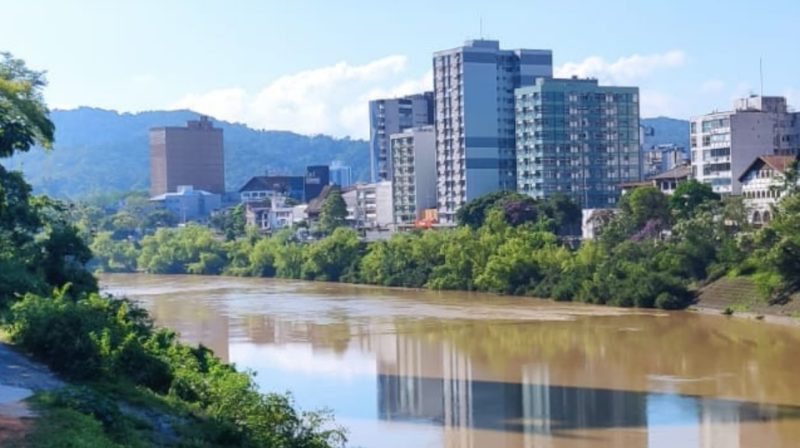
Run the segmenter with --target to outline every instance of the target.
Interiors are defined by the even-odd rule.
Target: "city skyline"
[[[764,61],[764,94],[787,96],[790,106],[800,104],[800,83],[791,77],[799,63],[784,57],[787,45],[783,32],[800,12],[800,5],[787,1],[773,1],[770,7],[756,8],[744,1],[730,2],[724,10],[709,2],[705,4],[628,5],[623,2],[582,5],[577,12],[547,4],[479,3],[457,7],[451,2],[425,4],[409,1],[400,6],[360,7],[355,15],[350,7],[333,8],[317,1],[299,4],[253,3],[233,8],[211,1],[198,7],[187,2],[153,3],[106,5],[101,2],[83,2],[81,8],[46,1],[33,4],[6,4],[5,13],[14,18],[0,32],[5,48],[37,69],[47,69],[50,83],[44,95],[52,108],[70,108],[84,105],[124,111],[189,108],[222,120],[242,122],[256,128],[367,138],[368,132],[368,100],[430,90],[432,52],[460,45],[465,39],[482,37],[500,40],[508,48],[552,48],[555,76],[594,76],[604,85],[636,85],[642,90],[642,118],[664,115],[685,119],[729,106],[734,98],[760,92],[759,59]],[[735,27],[746,16],[748,23],[761,23],[757,33]],[[409,27],[386,27],[387,17]],[[46,31],[31,25],[33,21],[49,23]],[[445,11],[450,19],[438,20]]]

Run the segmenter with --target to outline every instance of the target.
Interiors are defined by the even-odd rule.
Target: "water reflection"
[[[796,329],[686,314],[657,315],[645,313],[594,315],[585,308],[484,296],[456,302],[448,295],[313,284],[226,279],[221,283],[213,279],[114,276],[105,283],[134,297],[151,309],[158,322],[178,329],[186,340],[204,343],[224,358],[259,373],[255,380],[266,390],[291,390],[303,408],[331,407],[339,421],[350,428],[353,446],[510,447],[702,447],[793,446],[800,437],[800,378],[796,375],[800,354],[800,338]]]
[[[378,400],[379,416],[383,419],[436,424],[454,430],[475,428],[496,431],[521,433],[532,438],[542,436],[573,438],[575,430],[653,428],[653,435],[668,434],[672,437],[681,436],[681,446],[716,447],[738,447],[740,438],[737,429],[740,423],[773,421],[800,417],[800,408],[787,406],[767,405],[739,401],[668,394],[571,387],[532,383],[519,384],[446,378],[427,378],[378,375]],[[540,379],[541,366],[531,365],[530,378]],[[682,433],[663,431],[663,427],[683,428]],[[702,442],[691,445],[685,442],[702,436]],[[468,435],[458,439],[467,440],[474,444]],[[767,433],[762,433],[757,437],[763,441]]]

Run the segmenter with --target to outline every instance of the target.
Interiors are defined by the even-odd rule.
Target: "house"
[[[246,203],[251,202],[260,202],[270,198],[276,195],[280,195],[291,199],[297,202],[303,202],[305,195],[305,180],[303,176],[255,176],[248,181],[239,191],[242,202]]]
[[[748,218],[751,223],[758,226],[770,222],[773,216],[773,207],[783,194],[782,188],[785,181],[785,172],[797,158],[793,156],[779,155],[763,155],[758,157],[743,171],[738,180],[742,187],[742,195],[745,206],[748,211]]]
[[[255,227],[262,232],[272,232],[293,226],[305,221],[306,217],[305,213],[307,206],[303,204],[296,206],[287,206],[281,196],[274,196],[271,201],[249,202],[245,203],[245,217],[247,225]]]
[[[330,193],[333,189],[338,187],[331,185],[326,185],[321,191],[318,196],[309,201],[308,206],[306,210],[307,219],[309,220],[309,223],[318,222],[322,210],[322,206]]]
[[[663,194],[672,195],[679,184],[685,182],[691,178],[691,165],[687,164],[683,164],[666,171],[653,176],[644,181],[619,184],[623,195],[631,191],[636,188],[641,187],[650,186],[658,188]]]

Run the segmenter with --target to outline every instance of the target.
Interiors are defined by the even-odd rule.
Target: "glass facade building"
[[[602,87],[594,79],[565,79],[537,78],[533,86],[518,88],[515,92],[517,191],[541,200],[557,193],[567,194],[584,208],[614,208],[619,200],[621,183],[641,181],[643,172],[639,126],[639,93],[636,87]]]
[[[437,187],[439,218],[444,223],[453,223],[456,211],[468,201],[488,193],[503,190],[514,190],[516,184],[514,88],[532,85],[536,77],[552,77],[552,52],[548,50],[502,50],[496,40],[473,40],[458,48],[436,52],[433,57],[436,143],[437,161]]]

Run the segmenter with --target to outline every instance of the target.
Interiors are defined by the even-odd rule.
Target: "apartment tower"
[[[552,52],[548,50],[501,50],[497,41],[487,40],[473,40],[458,48],[436,52],[433,56],[438,205],[440,222],[452,223],[457,210],[468,201],[487,193],[500,190],[514,190],[516,185],[514,91],[517,87],[532,85],[536,77],[552,77]]]
[[[690,125],[691,160],[693,175],[697,180],[710,184],[716,193],[737,195],[741,193],[741,185],[738,178],[759,155],[797,155],[800,148],[800,113],[788,111],[787,103],[785,97],[763,96],[751,96],[736,100],[733,111],[716,112],[693,118]]]
[[[517,187],[520,192],[541,200],[557,193],[569,195],[584,208],[614,208],[620,196],[619,184],[642,180],[642,161],[639,126],[639,93],[636,87],[613,87],[599,86],[597,80],[537,78],[533,86],[516,89],[516,129]]]

